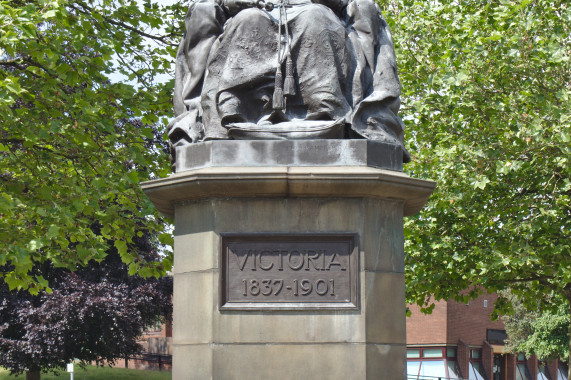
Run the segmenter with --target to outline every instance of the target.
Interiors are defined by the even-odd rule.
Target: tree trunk
[[[41,376],[41,371],[39,370],[33,369],[35,370],[30,370],[26,371],[26,380],[40,380]]]

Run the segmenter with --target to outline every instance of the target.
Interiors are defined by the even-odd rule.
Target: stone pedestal
[[[223,141],[191,145],[177,152],[177,173],[167,178],[145,183],[142,188],[161,212],[175,217],[175,232],[173,354],[173,379],[373,379],[402,380],[406,379],[405,302],[403,244],[403,217],[418,212],[434,189],[434,182],[413,179],[402,173],[402,152],[394,147],[362,140],[317,140],[313,141]],[[286,234],[357,233],[359,260],[357,309],[221,310],[220,236],[228,233],[267,233]]]

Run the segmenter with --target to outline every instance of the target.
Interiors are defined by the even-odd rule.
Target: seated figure
[[[403,161],[409,161],[409,155],[403,145],[403,123],[397,114],[400,104],[400,89],[392,40],[388,26],[373,0],[282,0],[274,4],[264,2],[250,3],[239,0],[226,0],[223,4],[212,0],[198,0],[191,5],[185,19],[186,30],[177,52],[174,103],[176,118],[169,124],[169,136],[173,148],[179,145],[216,139],[243,138],[363,138],[388,142],[403,147]]]

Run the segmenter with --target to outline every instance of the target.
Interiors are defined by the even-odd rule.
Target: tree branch
[[[14,67],[20,70],[25,70],[27,66],[23,65],[22,63],[22,59],[20,58],[12,58],[14,59],[0,60],[0,66],[3,66]]]
[[[111,18],[107,16],[100,14],[103,19],[110,24],[116,27],[120,27],[128,30],[138,34],[144,37],[155,40],[167,45],[172,46],[177,46],[178,44],[168,42],[167,38],[174,36],[172,34],[159,36],[153,35],[140,30],[123,22],[118,21]],[[73,4],[68,5],[76,11],[88,16],[96,11],[91,7],[84,3],[80,1],[76,1],[76,3],[85,9],[78,8]]]

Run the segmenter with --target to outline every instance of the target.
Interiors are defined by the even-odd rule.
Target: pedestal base
[[[406,352],[403,217],[418,212],[434,189],[434,182],[412,179],[398,171],[367,167],[368,156],[349,160],[342,155],[325,166],[276,166],[270,157],[260,165],[231,167],[219,164],[209,167],[184,170],[167,178],[142,184],[146,193],[160,211],[175,218],[173,357],[173,379],[340,379],[373,379],[404,380],[406,376]],[[326,233],[351,233],[358,235],[358,309],[290,310],[221,310],[221,235],[229,233],[321,234]],[[342,165],[346,160],[354,165]],[[265,148],[259,152],[273,151]]]
[[[405,316],[402,215],[402,203],[398,201],[359,198],[257,199],[242,198],[208,200],[186,203],[175,208],[175,233],[173,355],[173,379],[371,379],[405,379]],[[360,263],[360,309],[356,311],[331,310],[323,311],[220,311],[220,241],[219,234],[229,232],[259,232],[294,233],[355,232],[359,235]]]

